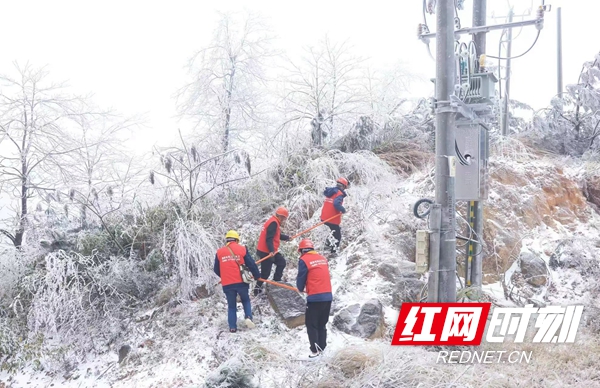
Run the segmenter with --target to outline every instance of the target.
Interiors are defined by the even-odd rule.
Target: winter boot
[[[255,323],[249,318],[247,316],[244,321],[246,325],[249,329],[252,329],[256,327]]]

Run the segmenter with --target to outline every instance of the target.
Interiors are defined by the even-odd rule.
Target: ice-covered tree
[[[348,124],[355,120],[365,99],[363,91],[360,87],[362,59],[352,54],[351,48],[348,42],[336,43],[325,37],[317,46],[305,48],[304,54],[299,60],[290,60],[288,73],[284,80],[285,84],[283,88],[283,107],[286,116],[285,125],[302,124],[309,128],[311,133],[311,145],[316,146],[323,146],[326,137],[332,138],[339,135],[340,127]]]
[[[79,147],[69,142],[69,128],[97,114],[88,107],[86,99],[68,94],[64,84],[51,83],[48,79],[48,72],[43,68],[36,68],[30,65],[20,66],[16,64],[16,76],[0,76],[0,179],[3,189],[3,200],[9,203],[14,217],[6,222],[0,232],[10,240],[14,246],[19,247],[24,243],[24,236],[28,226],[31,199],[36,196],[43,197],[56,191],[58,181],[56,177],[61,168],[61,159]]]
[[[178,110],[182,117],[192,118],[199,130],[225,152],[229,150],[234,140],[247,135],[261,123],[263,111],[263,86],[266,81],[265,62],[271,55],[269,33],[262,19],[256,15],[224,14],[220,20],[210,44],[196,53],[188,64],[190,81],[180,89],[177,95]]]
[[[415,80],[413,76],[406,71],[402,64],[398,64],[388,69],[376,69],[369,67],[365,69],[365,75],[362,84],[365,91],[367,112],[373,117],[385,122],[390,120],[403,113],[402,108],[409,100],[410,93],[409,92],[411,83]]]
[[[128,154],[123,144],[129,133],[129,129],[137,125],[136,119],[122,119],[117,116],[97,116],[85,122],[81,122],[71,131],[69,140],[74,150],[61,158],[61,166],[59,170],[63,183],[62,187],[57,190],[62,201],[56,198],[66,217],[74,216],[82,229],[98,223],[107,231],[107,218],[121,211],[125,212],[135,201],[138,187],[144,180],[143,164]]]
[[[551,107],[543,110],[535,118],[530,133],[537,143],[546,148],[562,154],[580,155],[589,150],[598,149],[599,145],[597,139],[600,134],[600,53],[595,56],[593,61],[584,62],[577,84],[567,85],[566,92],[554,98]]]

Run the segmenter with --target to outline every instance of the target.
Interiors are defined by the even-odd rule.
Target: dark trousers
[[[326,325],[329,319],[330,310],[332,301],[327,302],[307,302],[307,306],[305,314],[305,323],[310,345],[310,350],[314,353],[324,350],[327,344],[327,334]]]
[[[223,287],[223,292],[225,293],[228,304],[228,323],[230,329],[237,329],[237,302],[236,304],[237,295],[239,295],[243,306],[245,317],[252,319],[252,315],[251,304],[249,296],[249,285],[245,283],[241,283]]]
[[[270,276],[273,264],[275,264],[276,267],[273,279],[275,281],[282,281],[283,271],[286,265],[286,262],[283,256],[279,252],[272,257],[260,263],[261,269],[261,278],[268,279]],[[259,258],[259,260],[269,255],[268,253],[257,251],[257,255]],[[256,287],[261,287],[263,282],[258,281]]]
[[[339,251],[339,248],[341,240],[341,229],[340,225],[333,224],[329,223],[325,223],[330,229],[335,240],[335,242],[331,243],[328,238],[326,245],[326,246],[330,248],[332,252]]]

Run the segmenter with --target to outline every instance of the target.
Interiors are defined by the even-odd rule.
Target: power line
[[[525,55],[531,51],[537,42],[539,38],[541,30],[538,30],[536,37],[533,43],[530,47],[530,48],[525,51],[525,52],[521,54],[516,56],[506,57],[498,57],[490,55],[488,55],[486,56],[493,59],[506,60],[519,58]]]

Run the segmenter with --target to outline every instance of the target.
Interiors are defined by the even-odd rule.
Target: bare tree
[[[124,199],[132,200],[135,193],[127,194],[135,190],[141,181],[141,173],[144,167],[139,166],[127,152],[123,145],[130,128],[136,126],[137,122],[133,119],[121,119],[113,115],[103,115],[79,123],[69,136],[72,152],[62,157],[59,171],[70,200],[81,205],[80,210],[81,227],[86,227],[86,211],[89,210],[96,215],[103,224],[103,215],[117,211],[121,206]],[[103,204],[99,197],[103,197],[107,200]],[[140,177],[139,182],[134,182],[136,177]]]
[[[325,137],[338,130],[338,121],[340,126],[351,123],[359,113],[364,97],[363,91],[360,86],[362,59],[351,54],[350,46],[347,42],[339,43],[332,43],[326,36],[317,47],[309,47],[305,49],[305,54],[300,61],[289,61],[291,68],[288,75],[285,79],[285,89],[283,99],[286,116],[285,125],[295,122],[302,121],[311,123],[311,138],[313,146],[322,146]]]
[[[363,83],[364,92],[366,96],[366,110],[370,116],[377,118],[385,122],[402,113],[400,108],[409,101],[410,89],[411,82],[414,82],[414,77],[406,71],[400,63],[389,69],[380,69],[374,70],[369,67],[365,69],[365,75]]]
[[[72,188],[66,193],[62,192],[63,197],[68,196],[71,202],[77,204],[79,208],[79,218],[83,229],[91,222],[88,218],[88,211],[119,249],[124,250],[125,248],[119,241],[115,226],[122,223],[122,214],[127,213],[136,202],[138,195],[138,189],[142,185],[140,169],[131,158],[126,165],[119,164],[110,169],[103,172],[104,179],[82,189]]]
[[[76,122],[81,122],[96,113],[89,110],[85,99],[65,94],[65,85],[51,83],[46,80],[47,73],[43,68],[37,69],[28,64],[23,67],[16,64],[17,77],[0,76],[2,87],[0,91],[0,151],[0,179],[5,190],[5,199],[13,203],[12,210],[17,214],[11,226],[14,230],[0,229],[0,233],[9,238],[16,247],[21,247],[27,226],[30,199],[37,195],[55,191],[58,160],[74,150],[68,140],[68,128]]]
[[[183,198],[188,214],[197,203],[216,189],[236,181],[247,179],[264,171],[252,175],[251,162],[248,153],[242,150],[232,149],[228,151],[209,154],[200,150],[197,146],[189,144],[179,132],[181,147],[171,147],[156,151],[160,156],[161,170],[153,170],[150,174],[150,180],[152,184],[156,183],[157,178],[162,178],[165,183],[165,187],[179,197]],[[245,169],[243,173],[239,168],[240,164]]]
[[[193,119],[198,127],[208,132],[210,137],[217,138],[223,152],[227,152],[230,148],[233,139],[245,131],[251,130],[261,121],[262,87],[265,83],[264,62],[272,54],[269,48],[270,37],[261,19],[254,15],[246,15],[240,18],[236,15],[226,13],[221,19],[216,29],[211,44],[194,55],[188,64],[191,81],[178,91],[177,97],[178,109],[181,116]]]

